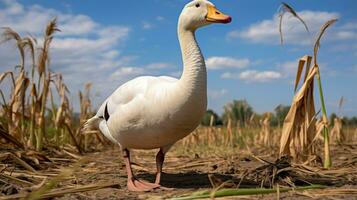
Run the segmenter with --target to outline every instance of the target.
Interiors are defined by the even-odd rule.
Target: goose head
[[[184,7],[179,18],[179,26],[184,29],[187,30],[191,30],[193,31],[201,27],[215,23],[221,23],[225,24],[231,22],[231,17],[224,14],[215,7],[215,5],[207,0],[193,0]]]

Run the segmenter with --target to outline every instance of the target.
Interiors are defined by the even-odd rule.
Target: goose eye
[[[200,7],[200,4],[198,2],[195,6],[196,8]]]

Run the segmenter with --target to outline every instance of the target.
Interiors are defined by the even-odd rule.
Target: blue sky
[[[223,12],[233,17],[233,23],[226,25],[214,25],[200,29],[196,34],[207,63],[208,75],[209,108],[221,113],[223,105],[234,99],[247,99],[258,113],[271,111],[279,104],[290,104],[293,96],[293,86],[298,58],[311,53],[314,39],[321,25],[328,20],[336,17],[340,20],[327,32],[323,40],[318,60],[320,64],[328,112],[338,112],[338,100],[343,96],[346,100],[341,114],[349,116],[357,115],[357,94],[356,90],[357,80],[357,0],[343,0],[287,1],[307,23],[311,31],[311,34],[305,32],[302,25],[295,19],[286,14],[283,29],[285,40],[284,47],[279,44],[278,26],[276,14],[281,1],[235,0],[212,1]],[[72,90],[71,97],[76,107],[78,103],[77,92],[86,82],[93,82],[93,103],[96,107],[119,85],[137,76],[144,75],[169,75],[178,77],[182,69],[181,58],[176,32],[177,20],[182,8],[189,1],[183,0],[134,0],[128,1],[108,0],[104,1],[92,0],[64,0],[60,1],[30,0],[0,0],[0,26],[9,26],[23,34],[30,33],[35,36],[40,35],[45,24],[56,15],[61,31],[53,42],[51,67],[53,71],[63,73],[65,80]],[[2,71],[8,70],[17,64],[15,47],[11,43],[0,46],[0,66]]]

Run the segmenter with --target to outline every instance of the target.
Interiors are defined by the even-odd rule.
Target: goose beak
[[[208,12],[206,17],[206,21],[213,23],[221,23],[226,24],[231,22],[232,20],[232,18],[230,16],[226,15],[221,12],[215,7],[211,5],[208,5]]]

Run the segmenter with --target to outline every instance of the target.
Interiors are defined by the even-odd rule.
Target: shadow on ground
[[[208,177],[209,173],[202,173],[191,171],[192,172],[178,173],[174,174],[168,173],[163,173],[162,176],[161,181],[161,185],[167,187],[171,188],[184,189],[193,189],[206,188],[210,188],[212,187],[210,181]],[[225,175],[214,173],[210,173],[210,174],[224,182],[230,180],[230,181],[239,182],[239,180],[234,177],[230,175]],[[138,174],[137,175],[138,179],[143,179],[152,182],[156,181],[155,180],[155,174],[144,173]]]

